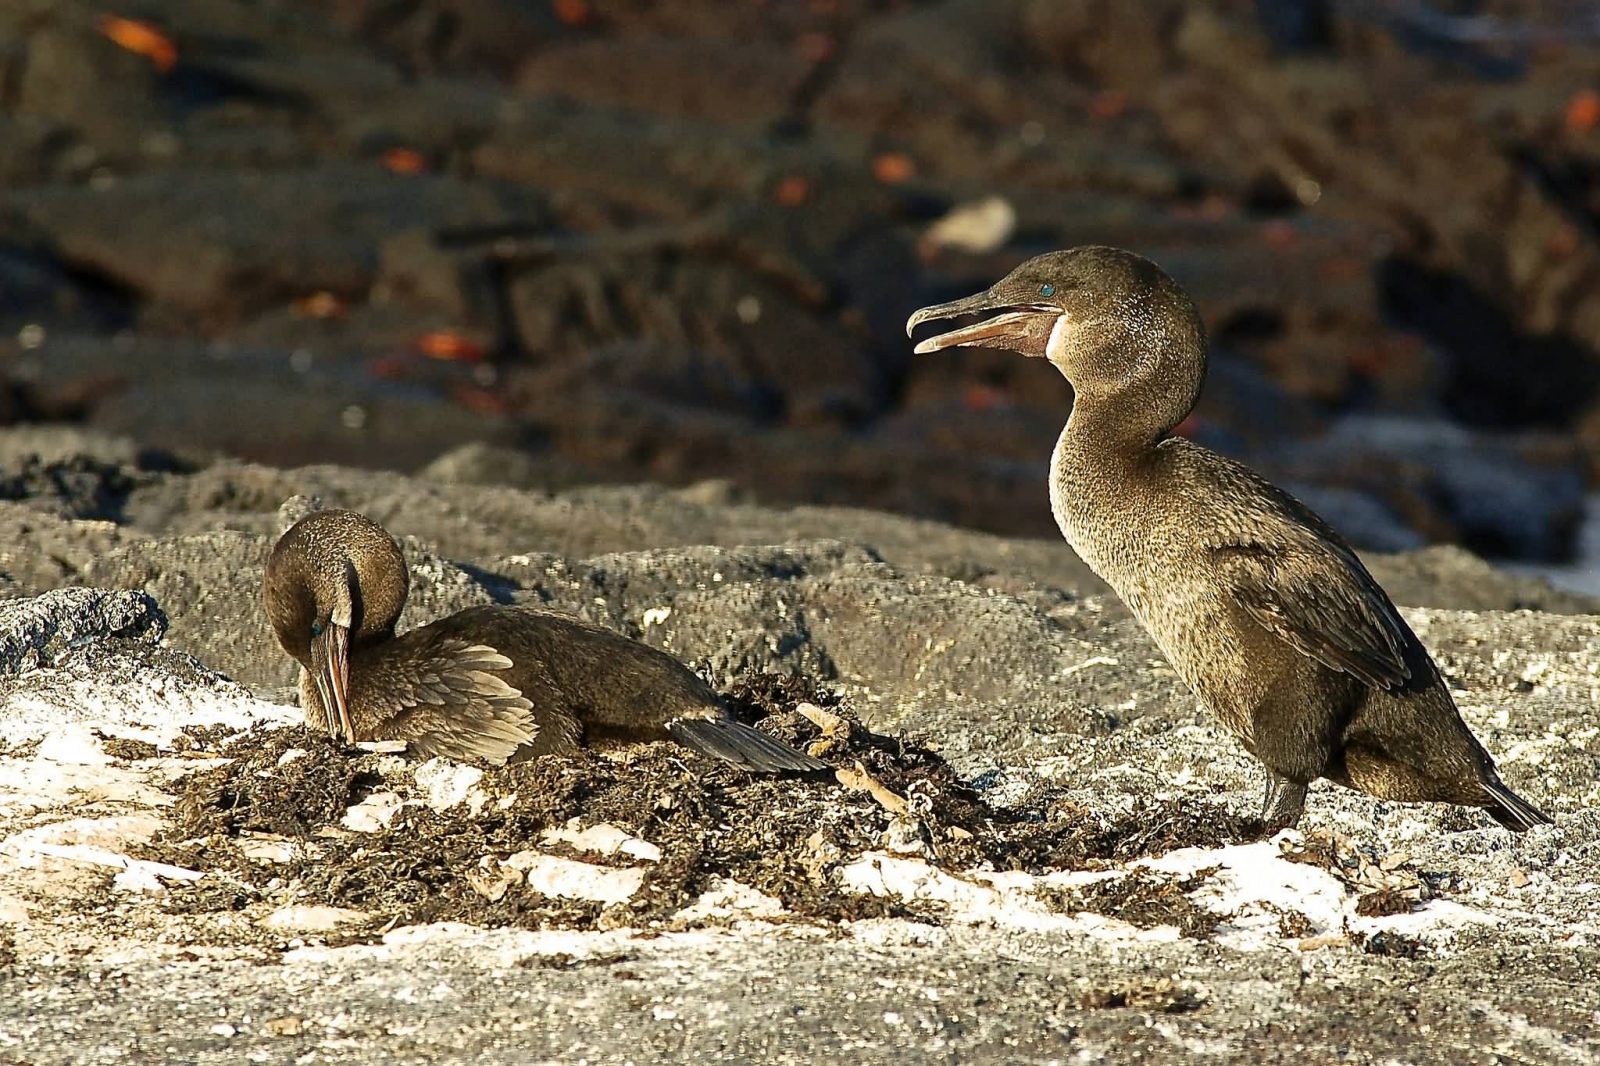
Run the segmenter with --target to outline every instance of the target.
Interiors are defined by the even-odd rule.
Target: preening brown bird
[[[379,524],[353,511],[324,509],[301,518],[278,540],[267,563],[263,586],[264,609],[280,644],[301,666],[301,701],[308,723],[347,741],[401,740],[420,755],[505,761],[512,757],[574,750],[580,744],[601,746],[669,739],[753,772],[812,771],[825,764],[733,718],[710,687],[670,655],[599,626],[556,612],[517,606],[473,607],[398,635],[395,628],[409,591],[409,573],[399,545]]]
[[[1310,509],[1240,464],[1172,434],[1197,403],[1207,367],[1204,325],[1190,297],[1154,263],[1118,248],[1083,247],[1035,257],[980,294],[916,311],[907,326],[974,313],[993,316],[921,342],[918,354],[961,345],[998,347],[1049,360],[1074,388],[1072,411],[1051,458],[1050,499],[1057,524],[1075,551],[1130,606],[1193,692],[1269,771],[1262,818],[1269,832],[1298,823],[1310,783],[1320,777],[1388,800],[1444,802],[1482,807],[1501,825],[1518,832],[1551,820],[1501,782],[1493,761],[1463,721],[1432,659],[1352,549]]]

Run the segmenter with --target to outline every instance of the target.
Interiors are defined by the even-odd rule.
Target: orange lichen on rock
[[[1584,90],[1576,93],[1568,100],[1564,115],[1564,123],[1569,130],[1585,132],[1600,126],[1600,92],[1593,90]]]
[[[123,49],[145,57],[162,73],[170,72],[176,65],[178,58],[178,50],[174,40],[148,23],[103,13],[98,20],[98,29],[106,37]]]
[[[476,341],[451,330],[436,330],[423,335],[415,343],[416,350],[429,358],[445,361],[461,361],[474,362],[482,360],[486,354],[485,346]]]
[[[774,201],[781,206],[788,207],[798,206],[810,198],[811,190],[811,183],[805,176],[791,175],[780,179],[774,187],[772,195]]]
[[[400,174],[416,174],[428,170],[428,161],[422,153],[411,148],[397,147],[386,150],[380,158],[381,164],[389,171]]]
[[[874,157],[872,164],[872,171],[875,178],[885,184],[898,184],[906,182],[917,174],[917,166],[910,156],[900,152],[886,152]]]
[[[585,0],[553,0],[552,8],[557,19],[562,23],[569,26],[578,26],[587,23],[590,19],[592,14],[589,3]]]

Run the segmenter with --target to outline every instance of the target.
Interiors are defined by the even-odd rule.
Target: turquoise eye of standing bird
[[[314,638],[319,637],[324,628],[320,621],[313,621],[311,628],[311,633]]]
[[[1039,291],[1040,295],[1047,298],[1053,296],[1056,290],[1054,285],[1047,283],[1040,286]]]

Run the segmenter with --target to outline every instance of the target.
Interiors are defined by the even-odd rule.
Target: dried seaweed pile
[[[168,908],[190,911],[245,907],[260,901],[323,904],[367,912],[375,924],[455,920],[488,926],[608,928],[666,922],[726,877],[774,897],[796,918],[824,921],[895,915],[938,922],[937,905],[855,893],[839,884],[837,868],[874,849],[916,854],[947,870],[1080,868],[1243,838],[1250,826],[1219,809],[1149,802],[1115,818],[1083,808],[1046,789],[1013,806],[997,806],[960,779],[935,750],[869,732],[833,695],[789,678],[761,675],[747,679],[726,695],[741,717],[825,759],[838,773],[810,778],[751,776],[667,744],[642,745],[619,755],[553,756],[483,772],[477,813],[464,803],[438,811],[424,803],[403,805],[385,827],[362,833],[338,828],[346,810],[376,792],[416,790],[409,765],[391,756],[346,752],[328,738],[298,729],[261,729],[206,743],[233,761],[181,780],[173,827],[153,842],[149,857],[219,875],[172,889]],[[548,830],[609,824],[660,849],[631,898],[611,903],[543,894],[493,874],[506,857],[532,848],[601,865],[634,866],[630,856],[600,856],[540,840]],[[263,840],[296,844],[274,851]]]

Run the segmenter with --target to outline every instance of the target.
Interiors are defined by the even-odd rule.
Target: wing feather
[[[520,747],[532,745],[541,731],[531,702],[519,689],[507,683],[500,673],[513,665],[511,660],[491,646],[448,636],[435,636],[422,631],[352,679],[354,700],[372,720],[371,733],[377,739],[404,740],[417,754],[462,759],[480,758],[502,764]],[[559,721],[550,724],[560,732],[564,724]]]
[[[1230,474],[1241,483],[1236,499],[1254,499],[1257,507],[1232,517],[1228,535],[1212,546],[1213,559],[1230,584],[1235,599],[1258,624],[1305,655],[1376,688],[1394,692],[1416,692],[1433,684],[1439,675],[1430,657],[1388,596],[1346,542],[1306,505],[1244,468],[1230,465]]]

